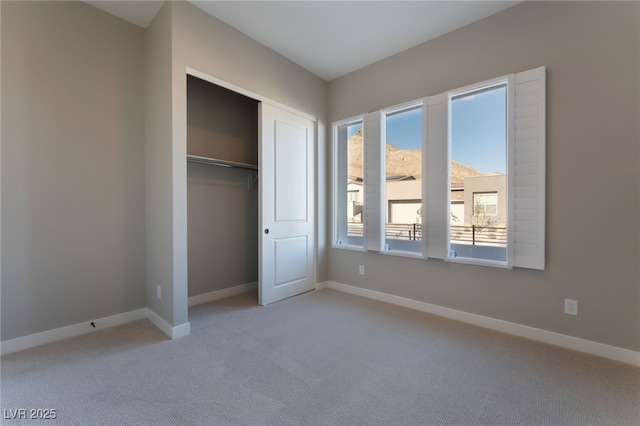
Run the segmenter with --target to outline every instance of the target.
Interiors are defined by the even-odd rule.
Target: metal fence
[[[507,238],[507,227],[494,227],[474,225],[464,226],[455,226],[451,225],[451,242],[476,245],[489,245],[506,246]]]
[[[422,226],[418,223],[409,224],[387,223],[385,228],[386,238],[393,239],[400,239],[412,241],[420,241],[422,236]],[[348,223],[348,236],[361,237],[363,236],[363,223]]]
[[[451,242],[461,244],[482,245],[506,246],[507,238],[506,227],[502,227],[471,225],[451,225]],[[422,237],[422,225],[418,223],[407,224],[387,223],[385,229],[386,238],[391,239],[400,239],[412,241],[420,241]],[[363,237],[363,223],[348,223],[348,236]]]

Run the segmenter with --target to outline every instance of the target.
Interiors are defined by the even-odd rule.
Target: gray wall
[[[330,122],[336,120],[510,73],[522,71],[543,65],[547,66],[547,152],[546,271],[519,269],[507,270],[448,263],[436,260],[425,261],[331,249],[329,255],[329,280],[371,289],[633,350],[640,350],[639,200],[640,172],[639,88],[640,58],[639,4],[635,2],[608,3],[586,2],[527,2],[333,81],[329,85]],[[564,297],[579,300],[579,317],[563,315]],[[365,264],[367,276],[359,277],[357,264]]]
[[[185,69],[187,65],[318,117],[318,281],[329,279],[635,350],[640,350],[640,189],[639,110],[640,6],[636,3],[582,3],[528,2],[334,81],[327,83],[189,4],[167,2],[147,31],[79,2],[1,2],[2,59],[2,156],[1,161],[2,341],[148,306],[175,326],[187,319],[187,231],[186,98]],[[329,147],[325,144],[328,122],[486,79],[539,66],[547,65],[547,269],[541,272],[521,269],[505,270],[326,249],[330,208],[326,205]],[[565,296],[580,301],[580,315],[574,318],[561,313]],[[163,301],[156,300],[155,285],[163,285]],[[366,264],[366,277],[357,275],[357,264]]]
[[[232,83],[319,117],[318,162],[319,280],[326,280],[325,222],[325,164],[326,82],[189,4],[167,2],[146,31],[81,2],[2,2],[2,105],[7,112],[2,117],[2,234],[2,259],[5,266],[2,271],[2,341],[147,306],[173,326],[187,322],[187,268],[186,65],[191,66]],[[162,289],[162,300],[155,297],[158,284]]]
[[[145,180],[146,214],[145,220],[146,232],[146,272],[147,276],[146,289],[147,306],[170,324],[173,324],[173,293],[174,267],[173,234],[173,200],[171,188],[173,180],[172,169],[173,165],[172,138],[172,43],[170,2],[166,2],[147,29],[145,35]],[[160,286],[162,299],[157,298],[156,286]],[[186,312],[178,323],[186,323]]]
[[[187,76],[187,154],[257,165],[258,161],[258,101],[192,76]]]
[[[254,172],[237,168],[225,168],[196,163],[188,163],[188,296],[193,296],[258,281],[258,190],[248,190],[247,174]]]
[[[187,129],[186,116],[186,68],[190,67],[232,84],[318,117],[318,149],[320,162],[319,185],[326,181],[326,167],[323,156],[325,151],[326,103],[326,82],[264,46],[186,2],[171,2],[162,7],[171,12],[172,56],[172,96],[171,103],[173,112],[171,133],[173,138],[171,146],[163,145],[163,149],[173,149],[172,169],[165,169],[163,180],[171,173],[172,187],[150,183],[158,190],[171,191],[173,216],[171,225],[173,254],[172,301],[162,302],[163,310],[170,306],[173,312],[172,325],[179,325],[187,320],[188,253],[187,232],[187,167],[185,162]],[[325,191],[318,191],[317,199],[319,232],[318,245],[318,270],[324,272],[326,263],[325,250]],[[321,280],[326,274],[320,273]]]
[[[144,163],[143,88],[144,30],[80,2],[2,2],[2,163],[1,167],[2,201],[2,322],[1,339],[5,340],[145,307]]]

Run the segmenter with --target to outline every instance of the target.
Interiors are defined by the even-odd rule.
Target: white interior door
[[[259,304],[265,305],[315,288],[314,223],[314,143],[315,123],[311,120],[262,102],[260,106],[260,138],[259,167],[260,203]]]

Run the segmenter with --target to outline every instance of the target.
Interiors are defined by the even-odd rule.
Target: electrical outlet
[[[157,285],[157,298],[160,299],[161,299],[161,286],[159,285]]]
[[[564,312],[565,314],[578,316],[578,301],[576,300],[569,299],[565,299]]]
[[[365,275],[365,272],[364,265],[359,265],[359,275]]]

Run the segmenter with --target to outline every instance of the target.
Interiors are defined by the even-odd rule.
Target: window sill
[[[342,249],[346,250],[355,251],[366,252],[367,250],[360,246],[347,245],[341,244],[340,245],[336,244],[332,244],[332,248],[337,249]]]
[[[508,265],[507,262],[486,260],[469,258],[457,257],[448,257],[443,260],[448,262],[455,263],[466,264],[480,266],[492,267],[504,269],[512,269],[512,266]]]
[[[390,251],[380,251],[379,253],[384,255],[393,256],[412,258],[419,259],[426,259],[426,257],[421,253],[410,252],[393,250],[388,250]]]

